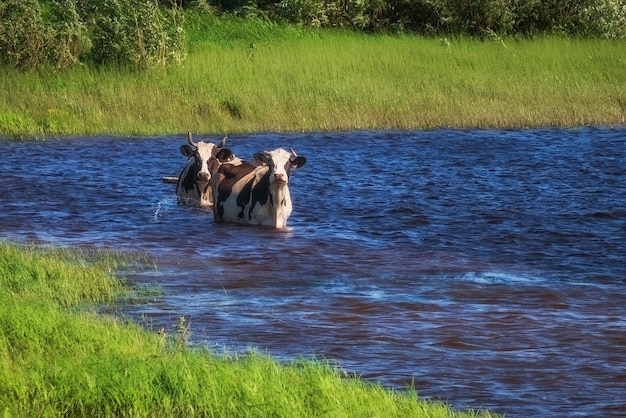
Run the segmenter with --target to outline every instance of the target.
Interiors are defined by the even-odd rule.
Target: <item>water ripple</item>
[[[626,405],[626,263],[626,131],[622,128],[587,128],[570,129],[361,132],[231,136],[229,146],[241,157],[250,158],[254,152],[273,147],[293,147],[309,161],[289,179],[295,208],[287,232],[213,223],[210,210],[177,204],[172,185],[160,181],[163,176],[177,176],[185,161],[177,149],[186,140],[184,135],[149,138],[108,137],[16,142],[0,140],[0,239],[30,240],[148,252],[157,262],[158,270],[123,272],[132,281],[161,290],[138,305],[116,307],[155,330],[176,326],[179,316],[186,316],[192,329],[192,342],[220,350],[244,350],[252,346],[283,359],[325,356],[346,370],[400,389],[413,383],[422,397],[443,399],[457,407],[487,408],[511,416],[621,416]]]

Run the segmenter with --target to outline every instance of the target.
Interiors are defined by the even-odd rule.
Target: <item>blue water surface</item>
[[[497,130],[456,130],[230,135],[228,146],[243,159],[265,149],[292,147],[309,161],[291,175],[290,186],[294,207],[287,231],[213,223],[211,210],[177,204],[174,185],[162,182],[162,176],[177,176],[186,161],[177,148],[187,140],[185,135],[144,138],[108,137],[49,139],[42,141],[0,141],[0,239],[98,247],[144,252],[156,260],[157,268],[120,272],[132,281],[163,290],[135,305],[120,304],[114,312],[135,318],[152,330],[174,327],[183,315],[192,332],[190,342],[220,351],[245,351],[251,347],[286,361],[302,357],[326,357],[345,370],[399,389],[414,384],[420,396],[441,399],[457,408],[484,408],[511,416],[622,416],[626,405],[626,128],[587,127],[571,129]],[[196,135],[196,139],[219,141],[221,137]]]

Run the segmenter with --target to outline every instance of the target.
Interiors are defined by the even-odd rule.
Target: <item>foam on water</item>
[[[497,284],[523,285],[530,284],[537,284],[545,282],[545,278],[526,276],[511,273],[501,272],[466,272],[455,278],[456,280],[464,282],[469,282],[486,285]]]

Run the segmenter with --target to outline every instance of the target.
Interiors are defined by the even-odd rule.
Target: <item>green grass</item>
[[[259,353],[221,355],[185,346],[189,331],[183,319],[167,333],[150,332],[135,324],[114,317],[97,314],[95,306],[118,298],[129,290],[109,272],[122,266],[126,259],[118,254],[55,249],[0,243],[0,411],[5,417],[20,416],[54,417],[59,416],[94,416],[165,417],[179,416],[256,417],[453,417],[492,416],[486,411],[457,411],[440,402],[428,402],[418,399],[415,390],[393,391],[346,374],[324,361],[297,360],[285,365]]]
[[[451,127],[511,127],[613,125],[626,123],[626,41],[563,38],[511,39],[484,42],[470,39],[437,39],[412,36],[369,35],[342,31],[316,31],[255,20],[241,21],[193,16],[187,20],[188,55],[183,64],[141,72],[108,67],[98,69],[82,66],[59,73],[22,73],[6,68],[0,82],[0,135],[93,134],[156,134],[192,131],[218,134],[269,131],[310,131],[366,129],[401,129]]]

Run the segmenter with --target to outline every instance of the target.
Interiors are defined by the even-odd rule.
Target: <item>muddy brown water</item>
[[[484,408],[511,416],[621,416],[626,410],[626,128],[587,128],[574,129],[365,132],[231,136],[228,146],[244,159],[263,149],[291,147],[309,159],[305,166],[292,173],[290,186],[295,208],[286,231],[214,223],[209,210],[176,204],[173,185],[162,182],[162,176],[177,175],[185,161],[178,151],[186,136],[142,138],[101,137],[19,142],[0,140],[0,239],[44,241],[62,245],[102,247],[149,253],[158,268],[124,271],[125,276],[141,285],[158,288],[162,293],[143,298],[138,305],[117,305],[116,312],[136,319],[152,329],[174,328],[182,315],[191,329],[191,343],[219,351],[244,351],[253,348],[282,360],[316,357],[329,359],[347,371],[400,390],[413,383],[421,397],[441,399],[457,408]]]

